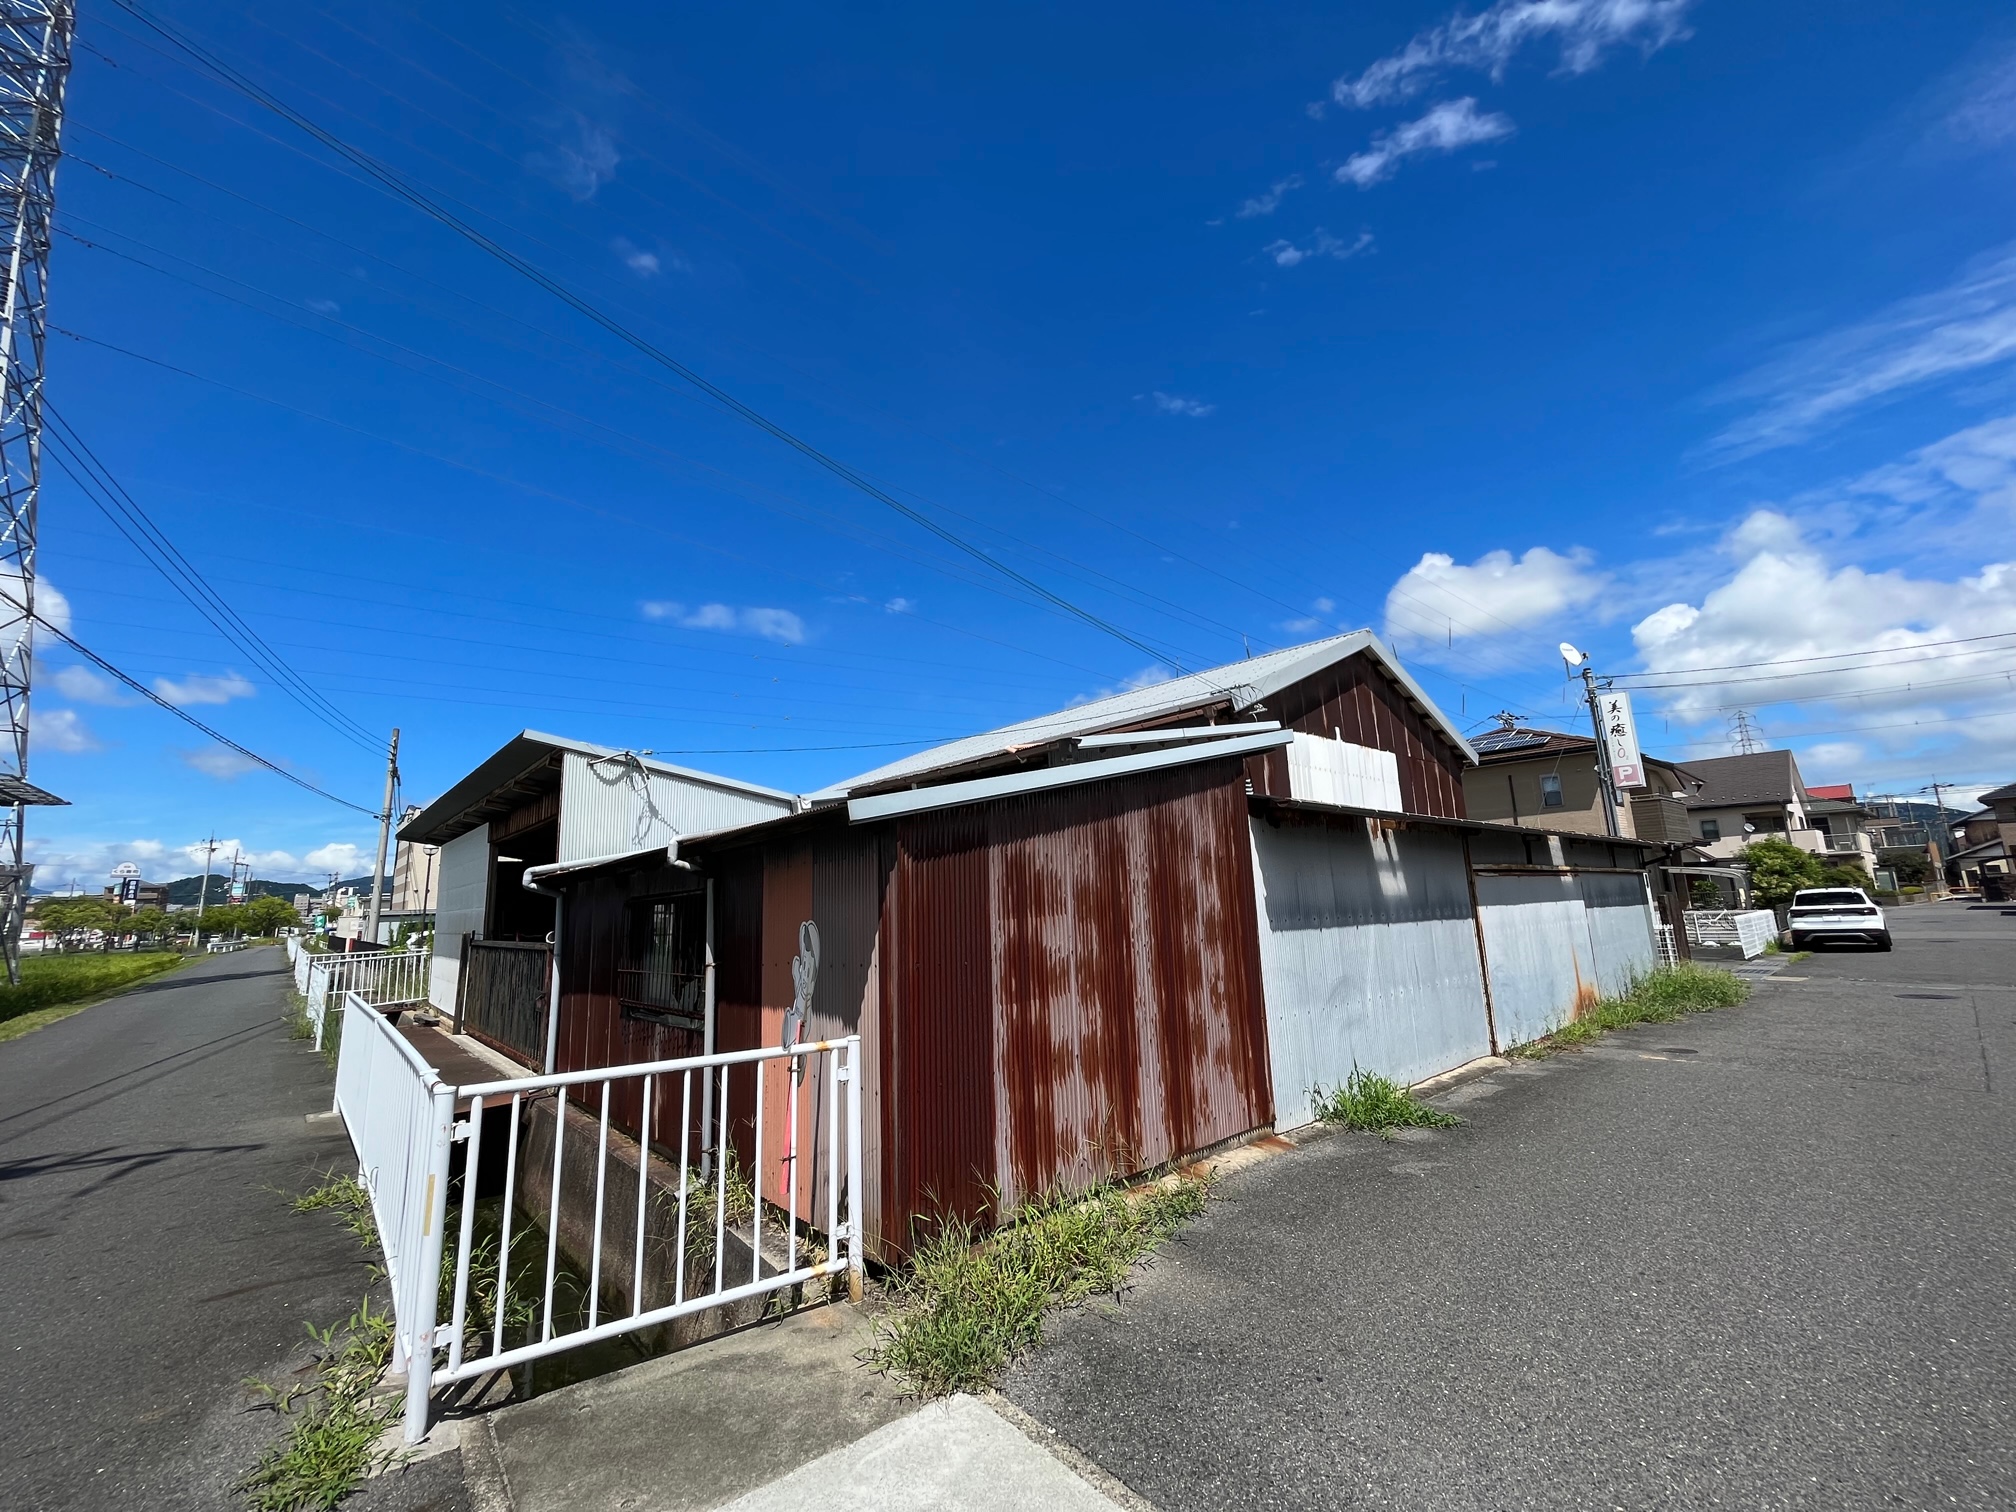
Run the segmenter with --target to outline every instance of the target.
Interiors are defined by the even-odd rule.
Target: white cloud
[[[124,706],[130,702],[120,685],[82,665],[72,665],[57,669],[50,675],[49,682],[56,692],[72,701],[110,707]]]
[[[1386,599],[1385,622],[1388,636],[1401,646],[1436,647],[1458,639],[1495,638],[1558,621],[1567,612],[1590,604],[1603,593],[1609,580],[1594,570],[1591,556],[1579,548],[1564,555],[1538,545],[1516,558],[1506,549],[1489,552],[1467,566],[1442,553],[1427,553],[1394,584]]]
[[[99,750],[103,747],[75,711],[61,708],[43,708],[32,712],[30,727],[31,746],[37,751],[78,754]]]
[[[332,317],[340,313],[341,307],[339,303],[331,299],[316,297],[305,301],[306,308],[318,314]]]
[[[223,747],[214,745],[186,750],[179,753],[185,764],[198,771],[221,780],[232,780],[253,771],[261,770],[259,764],[240,754]]]
[[[1117,686],[1103,688],[1075,695],[1066,706],[1074,708],[1120,694],[1157,686],[1170,680],[1175,675],[1166,667],[1158,664],[1146,667],[1122,679]]]
[[[1946,581],[1830,563],[1783,515],[1758,510],[1728,540],[1736,569],[1695,603],[1673,602],[1638,621],[1632,635],[1651,680],[1682,684],[1649,694],[1674,718],[1719,725],[1734,708],[1780,709],[1764,723],[1774,742],[1797,739],[1804,729],[1824,738],[1854,732],[1872,764],[1929,739],[1943,742],[1957,776],[1978,756],[1980,769],[2006,767],[2009,747],[1992,744],[2016,735],[2010,703],[2016,688],[2016,562],[1989,563],[1973,574]],[[1856,758],[1839,746],[1824,756],[1838,767]],[[1984,636],[2011,638],[1951,645]]]
[[[157,839],[85,840],[54,844],[31,833],[28,842],[29,858],[37,864],[35,884],[38,889],[65,888],[74,883],[93,891],[107,884],[112,867],[129,861],[142,867],[147,880],[164,881],[202,873],[206,848],[202,843],[169,846]],[[231,836],[220,840],[211,864],[215,876],[210,897],[213,902],[221,900],[226,868],[235,854],[251,862],[254,877],[268,880],[295,881],[320,887],[331,870],[346,878],[368,875],[373,859],[371,851],[351,842],[329,842],[300,855],[285,849],[260,849]]]
[[[1272,215],[1279,206],[1286,194],[1302,186],[1304,180],[1300,173],[1292,173],[1286,177],[1273,183],[1267,191],[1244,201],[1235,213],[1236,218],[1245,219]]]
[[[1850,492],[1885,496],[1907,504],[1926,503],[1951,493],[1969,494],[1984,503],[1997,503],[2016,511],[2016,413],[1969,427],[1919,449],[1900,462],[1875,469],[1848,485]]]
[[[161,697],[178,706],[201,705],[224,705],[234,700],[253,697],[257,691],[255,685],[234,670],[220,676],[192,675],[179,681],[158,676],[154,681],[154,689]]]
[[[579,112],[574,112],[556,128],[556,138],[551,148],[527,155],[525,166],[549,180],[579,202],[591,200],[602,185],[612,179],[620,159],[612,133]]]
[[[1356,238],[1348,242],[1331,234],[1323,228],[1317,228],[1310,243],[1303,245],[1279,238],[1261,250],[1282,268],[1292,268],[1312,259],[1325,258],[1345,260],[1369,249],[1375,240],[1369,231],[1361,231]]]
[[[1711,450],[1739,457],[1803,440],[1854,411],[1911,389],[2016,359],[2016,244],[1978,260],[1942,290],[1900,301],[1870,319],[1803,344],[1728,387],[1722,398],[1755,402],[1754,412],[1725,428],[1711,443]]]
[[[1159,412],[1197,418],[1206,417],[1215,411],[1217,405],[1197,399],[1155,391],[1152,395],[1152,401]]]
[[[1474,144],[1504,139],[1516,129],[1509,117],[1498,113],[1479,113],[1474,96],[1436,104],[1422,116],[1377,135],[1366,149],[1351,156],[1335,172],[1336,181],[1367,188],[1391,176],[1403,159],[1425,153],[1449,153]]]
[[[884,606],[886,612],[894,614],[910,613],[915,607],[914,601],[900,596],[889,600]]]
[[[35,584],[35,608],[39,617],[62,631],[71,629],[71,607],[67,597],[45,578],[37,577]],[[0,606],[6,613],[0,613],[0,621],[18,615],[16,607],[23,602],[24,592],[19,574],[9,571],[0,571]]]
[[[1982,146],[1992,146],[2016,138],[2016,49],[2011,49],[1974,71],[1965,83],[1960,99],[1944,118],[1947,131],[1959,141]]]
[[[623,259],[623,266],[641,278],[649,278],[663,266],[656,252],[649,252],[625,236],[620,236],[613,243],[618,256]]]
[[[801,617],[790,610],[767,607],[739,607],[718,603],[710,603],[691,608],[673,601],[647,601],[640,606],[645,618],[675,623],[684,628],[749,634],[785,644],[801,644],[806,638],[806,628]]]
[[[1499,0],[1476,16],[1459,13],[1412,38],[1404,47],[1354,76],[1339,78],[1332,87],[1332,99],[1338,104],[1358,109],[1393,103],[1416,95],[1447,70],[1480,71],[1497,80],[1518,52],[1530,42],[1551,41],[1559,46],[1559,72],[1582,74],[1598,68],[1612,49],[1631,44],[1647,55],[1689,35],[1684,21],[1692,0]]]

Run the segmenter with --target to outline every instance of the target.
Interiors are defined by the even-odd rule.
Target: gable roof
[[[2016,800],[2016,783],[2011,783],[1981,794],[1977,800],[1985,807],[2000,802]]]
[[[559,758],[568,752],[601,759],[623,754],[614,748],[531,730],[522,731],[398,828],[399,839],[412,843],[441,844],[560,786]],[[644,756],[638,758],[646,771],[737,794],[775,800],[785,813],[796,807],[795,795],[715,774],[677,766]]]
[[[1755,803],[1786,804],[1805,792],[1792,752],[1786,750],[1773,750],[1687,762],[1685,770],[1705,784],[1685,800],[1690,809],[1740,806]]]
[[[1462,755],[1473,764],[1479,759],[1471,746],[1374,633],[1362,630],[1268,653],[1019,722],[941,745],[871,770],[808,795],[815,801],[838,799],[865,788],[908,781],[1079,736],[1144,724],[1225,703],[1237,714],[1273,694],[1362,652],[1372,658]]]

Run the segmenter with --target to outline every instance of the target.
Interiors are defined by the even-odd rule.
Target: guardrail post
[[[407,1300],[410,1311],[412,1344],[408,1358],[404,1434],[407,1443],[418,1443],[427,1433],[431,1397],[440,1275],[444,1243],[451,1144],[455,1111],[455,1090],[437,1083],[432,1089],[431,1139],[427,1154],[422,1201],[422,1226],[418,1253],[407,1262]]]

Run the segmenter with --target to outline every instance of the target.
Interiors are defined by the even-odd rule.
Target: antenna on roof
[[[1498,721],[1502,732],[1509,733],[1516,729],[1524,716],[1506,710],[1502,710],[1488,717]]]

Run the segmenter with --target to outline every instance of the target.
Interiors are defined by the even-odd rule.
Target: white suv
[[[1893,949],[1884,913],[1861,888],[1823,888],[1796,891],[1789,909],[1788,931],[1792,950],[1803,950],[1822,941],[1858,941],[1872,944],[1881,952]]]

